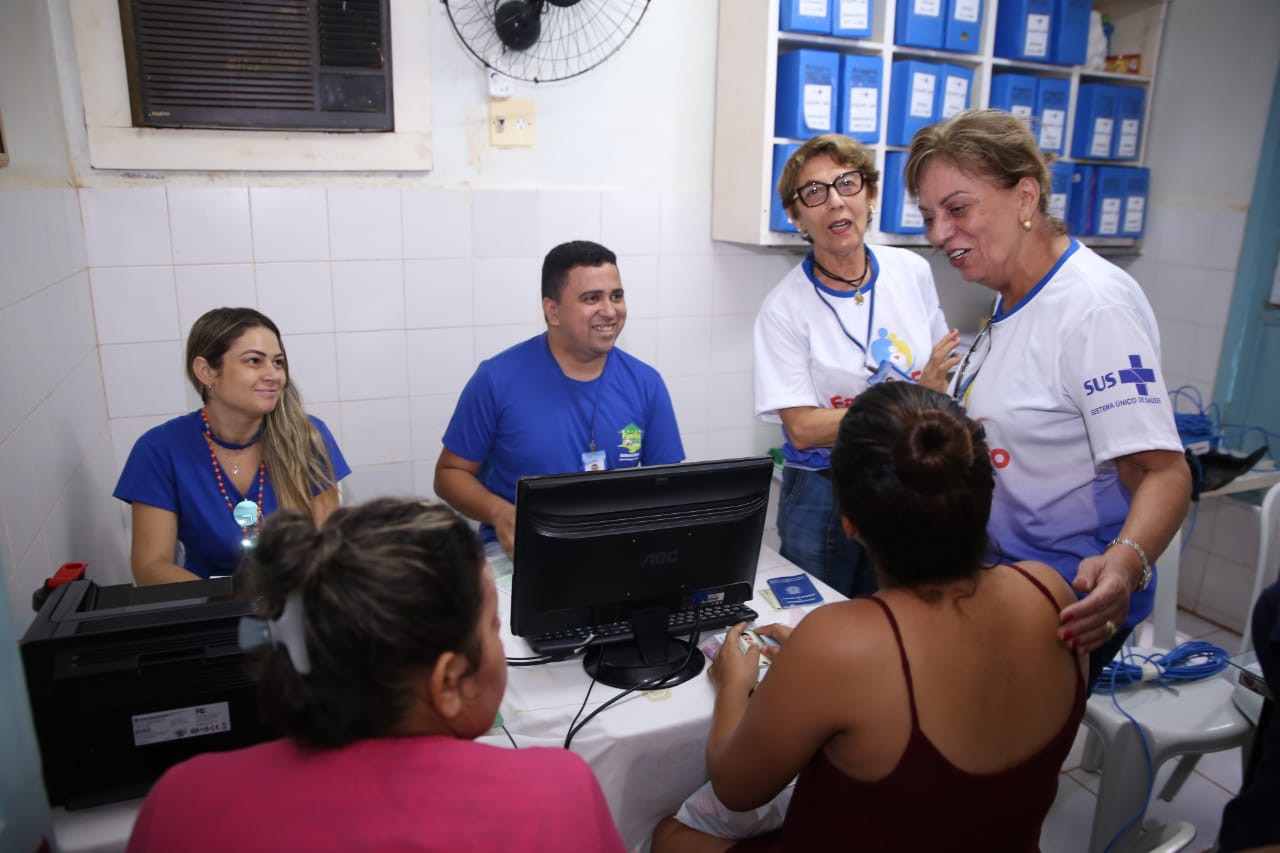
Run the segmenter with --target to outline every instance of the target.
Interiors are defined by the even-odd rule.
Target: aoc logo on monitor
[[[657,567],[677,564],[679,557],[679,551],[674,549],[667,551],[656,551],[646,554],[641,563],[641,567]]]

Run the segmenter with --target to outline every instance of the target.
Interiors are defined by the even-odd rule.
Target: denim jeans
[[[778,527],[781,555],[848,597],[875,592],[879,587],[866,550],[856,541],[845,535],[835,505],[831,481],[821,472],[785,466],[783,473],[778,514]]]

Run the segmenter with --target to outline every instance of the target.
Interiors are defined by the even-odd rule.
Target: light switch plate
[[[489,101],[489,138],[491,146],[500,147],[532,147],[534,143],[534,102],[530,100],[506,99]]]

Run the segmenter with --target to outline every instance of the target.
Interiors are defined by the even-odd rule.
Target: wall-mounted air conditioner
[[[271,130],[390,131],[393,127],[389,15],[388,0],[119,0],[134,126],[165,128],[230,128]]]

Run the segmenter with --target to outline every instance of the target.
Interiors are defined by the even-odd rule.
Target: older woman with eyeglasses
[[[887,247],[870,248],[864,241],[875,211],[880,174],[869,151],[851,138],[830,133],[812,138],[795,151],[783,169],[776,189],[789,217],[813,249],[766,297],[758,314],[754,329],[755,407],[758,418],[782,424],[784,468],[778,518],[782,555],[848,596],[876,591],[876,579],[865,550],[842,530],[829,479],[830,453],[844,411],[863,390],[879,381],[908,380],[944,391],[948,370],[956,364],[957,334],[946,325],[928,262],[912,251]]]
[[[913,139],[905,172],[907,189],[917,196],[929,239],[965,280],[981,283],[999,295],[992,318],[964,358],[952,381],[951,392],[986,429],[997,474],[989,533],[1003,560],[1035,560],[1054,566],[1083,599],[1061,610],[1059,637],[1078,652],[1091,654],[1090,685],[1135,625],[1149,614],[1153,605],[1152,567],[1185,517],[1191,482],[1161,371],[1158,327],[1146,298],[1133,278],[1068,235],[1064,223],[1048,214],[1049,170],[1032,134],[1021,119],[995,110],[974,110],[922,130]]]

